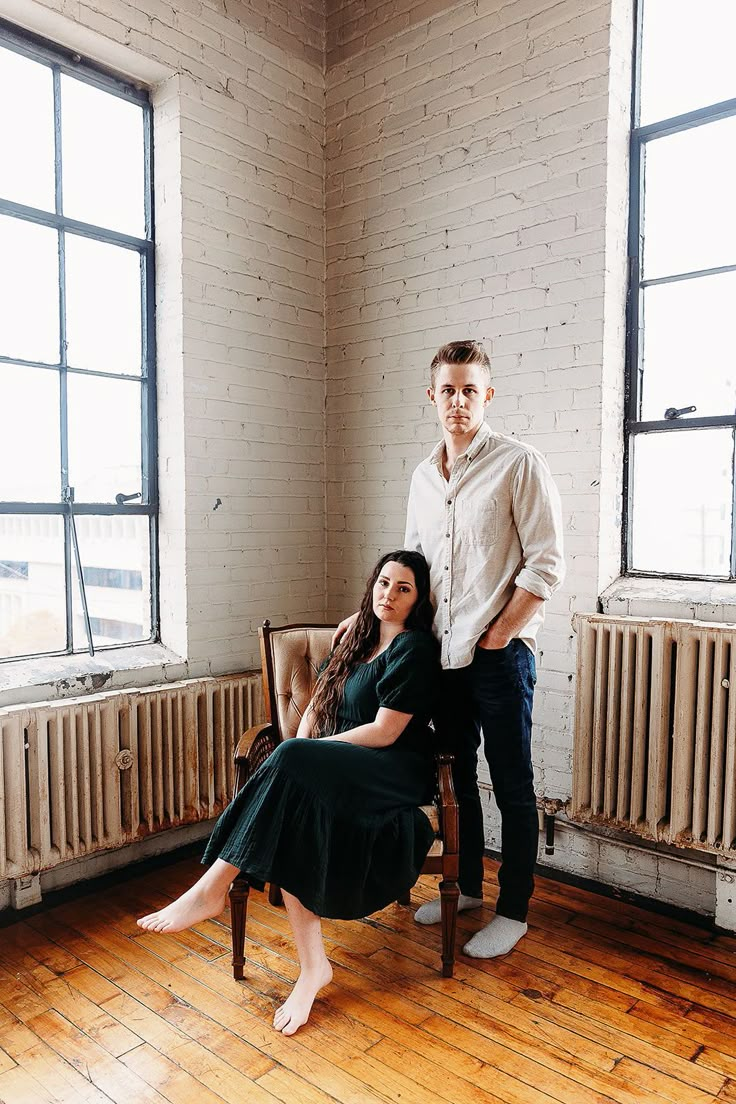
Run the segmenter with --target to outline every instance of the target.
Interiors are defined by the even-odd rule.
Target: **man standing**
[[[481,736],[502,824],[502,856],[495,918],[466,943],[464,952],[483,959],[508,953],[524,934],[537,853],[538,827],[531,752],[531,723],[535,671],[534,650],[544,604],[564,578],[560,500],[545,460],[534,448],[489,429],[483,414],[493,396],[489,358],[480,342],[461,341],[443,345],[432,361],[428,398],[436,406],[444,439],[413,473],[408,505],[405,547],[421,551],[428,560],[436,609],[435,630],[441,643],[443,674],[440,711],[436,723],[441,742],[455,752],[453,773],[460,812],[460,911],[482,904],[484,828],[477,778],[477,757]],[[421,905],[414,917],[418,923],[431,924],[440,921],[440,899]]]

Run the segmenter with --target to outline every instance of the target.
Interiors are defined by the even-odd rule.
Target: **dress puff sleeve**
[[[428,716],[432,709],[440,675],[440,666],[437,646],[431,634],[427,632],[408,630],[401,634],[392,645],[387,660],[386,668],[377,684],[376,691],[380,706],[413,715],[419,714]]]

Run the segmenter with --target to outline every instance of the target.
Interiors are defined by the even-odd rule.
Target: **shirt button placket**
[[[451,476],[446,504],[445,567],[444,596],[445,611],[442,649],[445,655],[445,659],[449,662],[450,644],[450,626],[451,604],[449,600],[451,595],[452,581],[452,536],[454,529],[454,507],[456,492],[454,482],[457,477],[457,473],[454,468]]]

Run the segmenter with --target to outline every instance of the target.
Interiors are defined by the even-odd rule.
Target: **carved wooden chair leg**
[[[409,906],[411,902],[411,892],[407,890],[404,894],[400,895],[397,899],[397,904],[404,906]]]
[[[249,890],[249,884],[245,878],[239,877],[231,885],[229,893],[231,916],[232,962],[233,976],[235,980],[243,980],[245,959],[244,954],[247,905]]]
[[[277,907],[283,906],[283,897],[280,888],[273,884],[269,884],[268,897],[269,902],[272,906]]]
[[[442,880],[440,884],[442,939],[442,977],[452,977],[455,959],[455,947],[457,912],[459,893],[459,887],[456,881]]]

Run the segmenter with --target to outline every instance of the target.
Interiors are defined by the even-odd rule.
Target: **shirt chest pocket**
[[[456,537],[470,545],[477,547],[488,548],[494,544],[498,537],[498,509],[496,500],[490,499],[479,501],[469,498],[463,505],[456,515]]]

